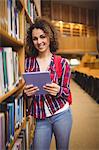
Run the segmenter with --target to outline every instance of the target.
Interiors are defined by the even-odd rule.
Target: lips
[[[43,46],[38,46],[40,49],[45,47]]]
[[[41,49],[45,47],[45,44],[41,45],[38,45],[38,48]]]

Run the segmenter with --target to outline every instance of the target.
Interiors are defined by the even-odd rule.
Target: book
[[[5,91],[4,86],[4,78],[3,65],[3,61],[2,54],[3,48],[0,47],[0,96],[1,96],[5,93],[4,89]]]
[[[33,84],[33,86],[37,86],[39,89],[40,90],[36,92],[36,95],[47,94],[49,93],[43,89],[43,86],[47,84],[47,83],[51,83],[51,80],[50,76],[49,71],[44,71],[46,72],[29,72],[23,73],[23,78],[24,78],[27,85]]]
[[[14,73],[13,69],[14,71],[13,64],[13,57],[12,52],[13,54],[12,47],[3,47],[3,49],[6,53],[6,62],[7,70],[8,84],[8,90],[11,90],[13,88],[14,80],[13,71]]]
[[[17,85],[19,82],[19,64],[18,53],[14,51],[13,52],[12,56],[13,54],[13,71],[14,81],[14,85]]]
[[[11,28],[11,0],[7,0],[7,9],[8,21],[8,34],[11,35],[11,31],[12,33]]]
[[[7,68],[6,55],[6,53],[3,49],[2,54],[3,62],[3,66],[4,80],[4,85],[5,93],[8,92],[8,81]]]
[[[0,150],[5,150],[5,117],[4,113],[0,113]]]
[[[14,122],[15,124],[14,119],[15,119],[14,116],[14,103],[13,102],[11,103],[7,103],[8,117],[8,140],[10,144],[13,142],[14,138],[14,131],[15,133],[14,126]]]
[[[4,113],[5,123],[4,124],[5,132],[4,130],[4,135],[2,136],[5,136],[5,143],[4,144],[7,148],[8,144],[8,116],[7,105],[6,101],[2,101],[4,102],[0,103],[0,113]],[[1,136],[0,135],[0,137],[1,137]],[[0,150],[1,150],[1,149],[0,148]]]

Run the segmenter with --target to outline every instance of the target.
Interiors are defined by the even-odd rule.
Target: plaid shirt
[[[35,118],[44,119],[46,116],[44,105],[44,101],[45,102],[49,110],[52,115],[58,110],[62,108],[66,103],[68,101],[70,105],[72,101],[71,97],[70,86],[70,77],[71,75],[70,68],[66,59],[64,58],[61,59],[62,68],[62,72],[61,83],[59,84],[58,81],[58,76],[55,69],[54,57],[56,56],[52,55],[50,66],[49,65],[48,71],[50,72],[50,76],[52,81],[53,82],[58,84],[60,85],[60,90],[58,94],[56,95],[58,96],[53,96],[49,94],[43,95],[37,95],[39,96],[33,95],[32,105],[30,106],[32,106],[30,110],[32,116],[33,115]],[[40,71],[40,69],[37,61],[36,58],[32,57],[28,57],[30,58],[26,58],[25,65],[25,72],[31,72]]]

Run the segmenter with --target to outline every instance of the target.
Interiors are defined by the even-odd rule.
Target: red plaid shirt
[[[58,94],[56,95],[58,96],[53,96],[49,94],[36,96],[37,95],[33,95],[33,99],[31,107],[31,111],[30,111],[31,113],[35,118],[44,119],[46,116],[45,110],[44,103],[45,102],[49,110],[52,115],[58,110],[62,108],[66,103],[68,101],[70,105],[72,101],[70,89],[70,77],[71,75],[70,68],[66,59],[64,58],[61,59],[62,69],[62,74],[60,86],[60,90]],[[37,61],[36,58],[32,57],[28,57],[30,58],[26,58],[25,65],[25,72],[31,72],[40,71],[40,69]],[[55,69],[54,57],[56,56],[52,55],[51,62],[49,67],[48,70],[50,73],[50,75],[52,82],[59,84],[58,81],[58,76]]]

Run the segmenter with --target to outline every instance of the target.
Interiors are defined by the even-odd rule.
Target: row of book
[[[21,38],[21,30],[20,26],[21,28],[22,19],[22,15],[25,15],[21,13],[22,9],[20,9],[20,5],[19,4],[20,0],[2,0],[2,3],[0,3],[0,28],[7,32],[9,35],[17,39],[18,40],[22,39]],[[23,3],[24,6],[25,4],[25,8],[32,21],[33,23],[33,21],[37,16],[38,15],[37,12],[35,4],[32,2],[30,1],[32,0],[25,0]]]
[[[0,76],[0,96],[1,96],[10,90],[17,84],[18,84],[19,80],[19,67],[18,62],[19,64],[18,57],[18,53],[14,51],[13,51],[11,47],[0,47],[0,73],[1,71]]]
[[[38,16],[35,4],[33,1],[29,0],[25,0],[25,7],[32,21],[33,22],[36,18]]]
[[[12,96],[8,99],[0,104],[0,150],[4,150],[7,149],[8,145],[13,143],[15,135],[15,131],[22,125],[24,118],[24,103],[22,93],[20,94],[16,97]]]
[[[17,6],[16,1],[17,0],[2,0],[2,3],[0,3],[0,9],[1,13],[0,14],[0,20],[1,20],[0,24],[0,28],[7,32],[8,34],[15,38],[19,40],[20,38],[20,11]]]
[[[26,129],[22,129],[16,141],[15,142],[13,148],[12,146],[12,150],[26,150]]]

